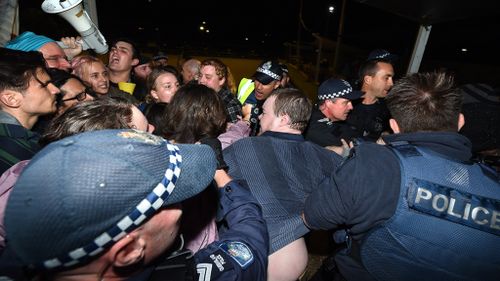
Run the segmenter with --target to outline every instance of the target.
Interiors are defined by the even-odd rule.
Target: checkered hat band
[[[49,269],[64,267],[69,267],[77,264],[83,261],[88,257],[94,256],[100,253],[120,239],[138,227],[148,218],[152,217],[168,198],[174,189],[176,182],[180,175],[182,158],[179,152],[179,148],[171,144],[166,144],[169,151],[169,162],[168,167],[161,182],[138,204],[130,214],[126,216],[110,229],[100,235],[89,244],[80,248],[74,250],[62,256],[44,261],[42,267]]]
[[[281,76],[270,71],[270,70],[262,68],[263,67],[258,67],[257,70],[257,72],[263,73],[271,77],[276,80],[281,80]]]
[[[381,54],[375,57],[377,59],[382,59],[387,57],[391,54],[389,53],[383,53],[385,54]]]
[[[321,95],[318,97],[320,101],[321,100],[333,99],[336,98],[341,97],[350,93],[353,91],[352,87],[349,87],[345,89],[340,91],[326,94]]]

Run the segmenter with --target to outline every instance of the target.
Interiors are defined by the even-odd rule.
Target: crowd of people
[[[496,280],[500,269],[500,178],[497,170],[474,160],[471,140],[459,132],[467,120],[462,113],[462,94],[451,75],[443,72],[414,73],[396,80],[393,64],[398,57],[381,48],[371,52],[361,66],[356,84],[334,76],[319,85],[314,103],[292,82],[288,66],[276,59],[264,60],[252,74],[237,83],[223,59],[211,58],[201,61],[191,57],[175,68],[162,51],[152,58],[143,55],[130,38],[114,39],[106,62],[83,51],[76,38],[63,38],[64,49],[50,38],[27,31],[0,48],[0,277],[15,280],[246,280],[299,281],[308,265],[308,247],[304,238],[311,230],[330,230],[335,249],[317,278],[328,280]],[[498,150],[497,142],[481,149]]]

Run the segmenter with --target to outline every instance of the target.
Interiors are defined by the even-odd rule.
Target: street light
[[[328,35],[328,33],[330,21],[331,16],[334,14],[335,10],[335,6],[333,5],[329,5],[328,7],[328,11],[329,15],[328,13],[327,17],[325,31],[325,35],[323,36],[327,37]]]

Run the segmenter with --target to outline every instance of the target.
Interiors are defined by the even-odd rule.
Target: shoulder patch
[[[220,244],[219,248],[226,253],[239,264],[242,268],[246,268],[253,263],[254,259],[253,253],[247,245],[241,242],[233,241],[227,241]]]

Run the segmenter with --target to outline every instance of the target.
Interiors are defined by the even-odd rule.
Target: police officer
[[[389,124],[390,114],[385,103],[384,99],[393,85],[393,79],[394,73],[393,62],[397,57],[385,50],[378,49],[371,52],[366,60],[359,69],[359,82],[361,85],[361,90],[364,94],[363,99],[353,104],[353,109],[347,119],[347,123],[356,129],[358,137],[371,141],[376,141],[380,137],[382,133],[390,131]]]
[[[5,255],[18,257],[19,263],[31,269],[31,273],[48,280],[64,280],[68,277],[78,280],[266,280],[268,245],[267,229],[259,206],[243,182],[233,181],[222,168],[226,165],[221,157],[220,144],[215,140],[205,141],[205,145],[172,145],[160,137],[133,130],[105,130],[80,134],[55,142],[43,149],[24,171],[11,194],[6,211],[5,222],[8,240]],[[178,234],[182,212],[181,202],[197,194],[209,186],[214,178],[217,185],[220,199],[218,217],[225,225],[226,231],[221,232],[218,240],[193,255],[188,251],[182,250],[182,239]],[[6,272],[4,263],[0,272]],[[11,269],[15,266],[10,259]]]
[[[443,73],[416,73],[399,80],[386,98],[387,105],[392,115],[390,125],[395,134],[384,137],[386,146],[365,142],[353,148],[350,156],[334,173],[330,179],[312,193],[306,202],[303,215],[304,221],[313,229],[336,229],[336,242],[344,242],[345,247],[334,255],[332,264],[335,269],[330,272],[337,278],[348,280],[497,280],[500,267],[500,187],[498,174],[488,167],[471,162],[471,144],[469,139],[455,132],[464,125],[464,118],[460,112],[462,96],[453,85],[453,78]]]
[[[345,121],[353,108],[352,102],[360,98],[364,94],[360,91],[355,91],[347,81],[340,79],[330,78],[322,83],[318,89],[317,102],[314,107],[309,122],[308,127],[304,135],[306,139],[319,145],[327,148],[338,147],[342,147],[342,140],[347,143],[352,141],[356,134],[355,130],[348,124]]]
[[[259,116],[262,112],[262,106],[266,100],[273,91],[281,86],[281,81],[283,73],[282,65],[275,61],[265,61],[259,65],[253,77],[254,80],[244,78],[242,79],[238,88],[238,99],[243,105],[248,104],[252,105],[250,120],[250,126],[251,130],[250,135],[253,136],[257,135],[260,129],[259,120]]]

